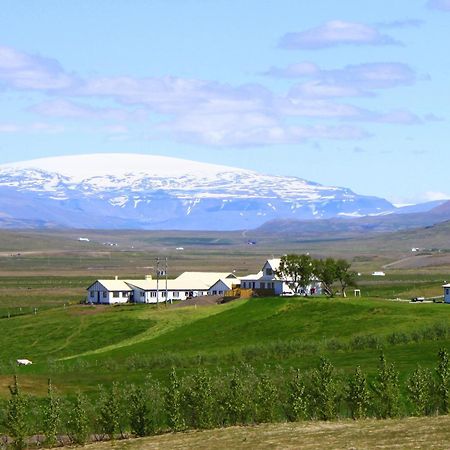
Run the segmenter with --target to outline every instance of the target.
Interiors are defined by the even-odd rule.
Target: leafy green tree
[[[108,391],[102,388],[100,392],[99,403],[98,419],[101,431],[109,436],[112,441],[120,430],[120,420],[121,414],[120,403],[121,395],[118,383],[114,382],[110,391]]]
[[[410,376],[407,381],[408,396],[413,406],[413,414],[416,416],[424,416],[430,411],[431,395],[431,382],[432,378],[431,373],[428,369],[421,368],[419,365]]]
[[[356,287],[357,285],[356,281],[357,277],[357,273],[350,270],[351,264],[347,261],[343,259],[338,259],[336,262],[336,276],[337,280],[340,284],[342,296],[346,298],[346,291],[347,287]]]
[[[368,388],[366,376],[361,370],[360,366],[357,366],[354,373],[349,379],[347,391],[347,401],[349,405],[351,413],[353,419],[358,419],[367,417],[367,412],[370,405],[370,393]]]
[[[147,436],[153,428],[150,416],[150,410],[146,394],[143,388],[139,386],[131,385],[129,389],[129,400],[128,404],[131,430],[133,434],[140,437]]]
[[[448,353],[446,349],[441,349],[438,354],[438,366],[436,367],[437,383],[436,389],[439,400],[440,406],[440,410],[443,414],[447,414],[449,412],[450,396],[450,369],[449,358]]]
[[[294,373],[289,383],[288,412],[288,417],[290,421],[297,421],[306,419],[308,415],[308,400],[306,392],[306,386],[303,378],[298,368]]]
[[[311,378],[311,393],[312,401],[315,407],[317,417],[322,420],[329,420],[334,419],[337,415],[339,395],[339,385],[336,376],[334,367],[328,359],[321,357],[318,367],[312,371]]]
[[[87,442],[89,435],[89,418],[87,412],[87,401],[85,397],[80,393],[78,393],[75,400],[75,403],[72,408],[68,424],[69,435],[74,443],[79,445],[83,445]]]
[[[167,413],[169,426],[172,431],[179,431],[184,430],[186,426],[183,414],[182,404],[183,396],[181,388],[181,384],[177,376],[175,368],[172,368],[169,378],[169,383],[165,393],[165,405]]]
[[[17,376],[15,374],[13,386],[9,386],[10,394],[10,398],[8,402],[7,408],[6,427],[9,434],[14,440],[14,444],[13,445],[15,449],[23,449],[26,445],[26,438],[28,429],[27,424],[27,411],[28,401],[26,397],[24,397],[20,389]]]
[[[200,369],[192,376],[191,381],[185,392],[187,404],[190,414],[190,425],[194,428],[204,429],[211,428],[214,423],[214,400],[215,398],[212,391],[212,383],[211,378],[207,370],[202,368]]]
[[[60,398],[55,395],[54,389],[50,379],[48,381],[47,399],[46,397],[45,402],[43,408],[43,417],[44,433],[46,437],[46,441],[45,441],[48,446],[52,446],[56,445],[57,441],[57,435],[61,420],[61,402]]]
[[[258,382],[257,389],[257,418],[259,422],[271,422],[275,419],[278,396],[277,388],[268,373],[263,373],[260,377]]]
[[[224,400],[224,406],[227,422],[231,425],[243,425],[247,422],[249,396],[244,384],[243,379],[245,375],[242,371],[237,368],[235,368],[231,376],[226,394],[226,398]]]
[[[312,258],[306,254],[299,255],[293,254],[283,255],[280,261],[279,267],[275,274],[279,277],[287,281],[289,286],[295,293],[299,293],[303,289],[306,294],[307,288],[311,283],[313,279],[313,271],[314,267]]]
[[[336,261],[332,258],[327,258],[324,260],[314,260],[314,274],[321,283],[322,287],[322,291],[329,297],[333,297],[335,294],[334,283],[338,280],[337,269],[337,265]]]
[[[382,418],[390,418],[398,416],[400,411],[400,399],[399,376],[398,372],[395,368],[394,364],[388,364],[383,353],[381,353],[379,361],[379,366],[376,378],[373,385],[374,391],[377,395],[378,409],[378,415]]]

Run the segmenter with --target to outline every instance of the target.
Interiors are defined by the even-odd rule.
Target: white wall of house
[[[131,292],[126,290],[109,290],[98,281],[92,285],[88,288],[87,299],[87,303],[100,304],[112,304],[125,303],[129,302]]]
[[[211,286],[207,293],[207,295],[224,295],[225,292],[230,290],[230,287],[224,282],[222,280],[218,280],[215,284]]]

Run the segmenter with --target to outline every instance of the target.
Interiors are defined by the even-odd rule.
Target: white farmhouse
[[[87,288],[88,292],[87,301],[88,303],[103,304],[112,304],[125,303],[129,302],[133,291],[125,281],[117,279],[117,277],[113,280],[98,280]]]
[[[241,289],[246,289],[271,291],[276,295],[293,295],[295,294],[290,286],[290,280],[281,278],[276,275],[276,273],[279,268],[281,258],[274,258],[266,261],[261,270],[261,271],[256,274],[245,276],[240,278],[241,284]],[[321,289],[319,282],[314,281],[306,288],[306,292],[299,292],[296,294],[315,294],[320,293]]]
[[[111,280],[99,280],[92,284],[88,289],[88,302],[95,303],[123,303],[127,302],[142,303],[154,303],[177,300],[186,300],[186,299],[210,294],[214,291],[210,288],[221,280],[226,288],[221,288],[222,291],[230,289],[232,283],[238,284],[239,280],[232,273],[212,272],[184,272],[178,278],[167,280],[167,286],[164,277],[157,280],[148,275],[145,279]]]

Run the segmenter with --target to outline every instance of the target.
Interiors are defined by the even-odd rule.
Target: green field
[[[3,318],[0,351],[0,371],[4,393],[13,373],[20,374],[30,392],[41,393],[45,386],[46,377],[50,376],[63,392],[74,392],[79,389],[89,391],[101,383],[108,383],[114,380],[138,382],[149,372],[163,380],[173,365],[185,373],[201,365],[214,370],[227,369],[236,364],[247,362],[259,367],[267,366],[296,367],[306,370],[317,364],[319,355],[327,356],[339,369],[350,372],[358,363],[370,373],[377,367],[379,351],[383,348],[388,358],[396,362],[402,374],[409,372],[419,363],[429,367],[434,366],[439,347],[450,347],[450,306],[443,304],[416,304],[384,299],[387,289],[395,298],[405,292],[410,293],[410,282],[399,280],[396,284],[367,285],[361,289],[371,294],[360,299],[322,298],[265,298],[234,301],[223,305],[177,308],[162,306],[137,305],[115,306],[93,306],[59,303],[51,296],[37,311],[24,309],[23,314]],[[34,362],[30,367],[16,367],[14,361],[18,358],[28,358]],[[430,289],[431,282],[422,280],[421,290]],[[73,285],[78,286],[84,280],[75,278]],[[61,280],[47,280],[51,284],[59,284]],[[38,286],[37,290],[50,288]]]
[[[398,368],[402,389],[402,414],[411,414],[411,405],[406,398],[405,381],[418,365],[435,371],[439,349],[450,349],[450,306],[442,303],[409,303],[410,298],[418,296],[431,297],[442,295],[442,285],[450,276],[450,264],[445,251],[411,256],[410,246],[414,239],[389,244],[376,237],[359,240],[346,239],[306,240],[299,238],[281,239],[259,236],[256,245],[248,245],[249,236],[244,232],[223,233],[157,232],[46,231],[42,232],[0,232],[0,320],[2,327],[0,338],[0,416],[5,413],[5,405],[13,375],[17,374],[24,392],[32,395],[34,408],[39,408],[46,391],[48,377],[69,407],[76,393],[84,392],[94,408],[99,395],[99,385],[110,387],[115,380],[125,389],[128,385],[145,386],[151,378],[164,391],[171,369],[176,368],[186,390],[201,367],[207,369],[217,387],[226,381],[236,368],[250,367],[257,376],[267,374],[277,382],[281,397],[279,407],[286,404],[286,388],[292,368],[298,369],[308,377],[323,356],[332,362],[340,382],[345,383],[358,364],[366,373],[371,384],[378,370],[380,351]],[[288,252],[309,252],[316,257],[326,256],[343,257],[352,262],[352,268],[360,273],[358,285],[363,297],[355,298],[351,289],[348,298],[309,297],[259,298],[234,301],[220,305],[179,307],[159,305],[90,306],[82,304],[88,286],[97,278],[119,276],[123,278],[140,276],[154,272],[155,257],[169,256],[169,276],[174,277],[184,270],[227,270],[242,274],[258,271],[265,259]],[[279,425],[273,432],[274,439],[289,441],[296,431]],[[33,360],[33,366],[18,367],[15,362],[19,357]],[[340,402],[339,417],[349,417],[345,401]],[[369,274],[375,270],[386,270],[386,277],[374,277]],[[251,437],[251,429],[238,429],[244,440]],[[223,437],[225,443],[234,442],[236,432]],[[162,417],[159,432],[168,430],[166,418]],[[92,240],[88,243],[78,241],[78,236],[87,236]],[[183,446],[184,437],[172,443]],[[105,246],[103,242],[116,242],[117,246]],[[284,420],[285,414],[279,410],[278,420]],[[95,426],[96,415],[92,409],[91,417]],[[370,415],[377,415],[373,405]],[[253,378],[250,371],[246,383]]]

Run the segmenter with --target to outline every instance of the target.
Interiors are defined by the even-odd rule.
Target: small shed
[[[442,286],[444,290],[444,302],[446,303],[450,303],[450,284],[445,284]]]

